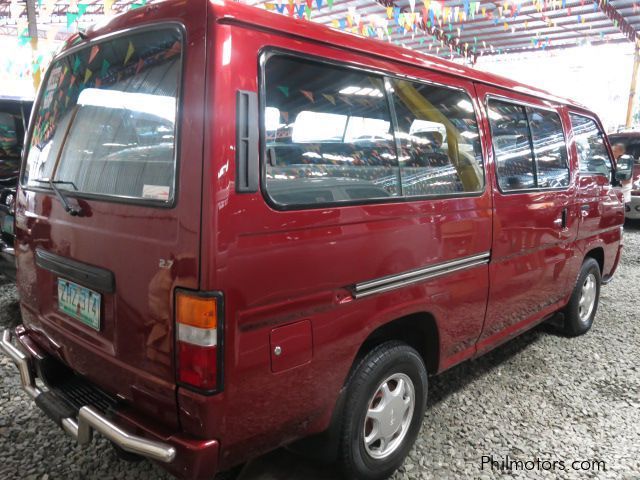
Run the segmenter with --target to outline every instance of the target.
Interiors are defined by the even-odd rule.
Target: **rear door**
[[[175,287],[198,289],[202,155],[203,51],[205,19],[202,2],[192,2],[188,7],[161,9],[155,15],[183,19],[184,23],[159,23],[119,33],[72,50],[54,61],[43,86],[31,127],[29,148],[17,205],[17,244],[18,280],[25,323],[42,346],[108,392],[115,394],[171,425],[177,424],[174,371],[172,301]]]
[[[487,110],[487,126],[491,133],[495,169],[493,242],[490,269],[490,291],[487,316],[478,348],[480,352],[516,334],[528,324],[551,310],[564,296],[570,274],[569,261],[573,254],[571,246],[577,227],[573,206],[575,188],[572,180],[562,118],[554,105],[536,99],[486,86],[477,86],[480,96]]]

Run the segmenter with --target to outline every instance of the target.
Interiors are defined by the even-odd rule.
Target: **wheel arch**
[[[600,268],[600,272],[603,277],[604,275],[605,259],[605,255],[604,248],[600,246],[592,248],[586,252],[585,257],[585,261],[587,257],[588,258],[592,258],[596,260]]]
[[[424,362],[428,373],[433,374],[438,371],[440,362],[440,339],[438,326],[434,315],[425,311],[418,312],[402,315],[381,324],[371,331],[361,344],[354,358],[334,406],[329,426],[324,432],[297,441],[289,446],[294,451],[307,457],[326,462],[332,462],[336,460],[339,443],[339,433],[342,421],[342,415],[349,380],[362,359],[377,346],[387,341],[396,340],[402,341],[417,350]]]
[[[392,320],[382,324],[372,331],[362,343],[354,359],[352,370],[366,354],[382,343],[392,340],[402,341],[418,351],[424,362],[428,373],[433,374],[439,370],[440,350],[440,342],[438,326],[434,315],[428,312],[416,312]]]

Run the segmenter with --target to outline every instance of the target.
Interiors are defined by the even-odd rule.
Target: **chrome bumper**
[[[147,439],[127,432],[116,425],[94,408],[90,406],[84,406],[79,409],[78,418],[62,418],[62,426],[65,431],[78,441],[78,445],[88,445],[92,439],[92,432],[95,430],[119,447],[128,452],[142,456],[159,462],[168,463],[174,460],[176,453],[175,448],[167,444]],[[24,353],[11,342],[11,330],[4,330],[0,343],[0,350],[9,356],[20,372],[20,376],[23,389],[34,399],[44,392],[36,386],[34,378],[29,367],[28,358]]]

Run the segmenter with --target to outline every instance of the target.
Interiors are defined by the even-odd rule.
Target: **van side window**
[[[409,196],[447,194],[461,192],[480,192],[484,185],[484,176],[481,145],[473,106],[468,94],[458,90],[392,78],[390,82],[397,122],[396,136],[400,146],[400,164],[403,194]]]
[[[570,116],[578,156],[580,173],[593,174],[601,174],[611,178],[612,166],[611,160],[605,145],[603,135],[595,121],[587,117],[580,115],[571,113]]]
[[[537,187],[542,188],[555,188],[568,186],[570,179],[567,158],[567,150],[561,120],[557,112],[527,107],[527,114],[532,137],[537,178]]]
[[[488,113],[490,122],[494,148],[497,174],[499,186],[502,191],[509,191],[527,189],[532,189],[536,187],[535,171],[531,143],[531,139],[526,116],[525,107],[496,100],[489,100]]]
[[[267,60],[265,68],[265,109],[263,113],[266,154],[266,189],[272,200],[281,205],[307,205],[389,198],[401,194],[398,165],[390,112],[384,89],[383,79],[379,76],[320,63],[286,56],[273,56]]]
[[[527,107],[497,100],[489,100],[489,118],[491,126],[499,186],[502,191],[529,189],[561,188],[568,186],[570,177],[567,159],[567,149],[560,117],[556,112],[532,107]]]

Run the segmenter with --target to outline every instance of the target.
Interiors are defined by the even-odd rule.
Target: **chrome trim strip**
[[[131,434],[117,425],[90,406],[82,406],[77,419],[69,417],[61,420],[62,428],[71,436],[76,439],[79,445],[85,445],[91,442],[93,429],[124,450],[139,455],[164,463],[169,463],[175,459],[176,451],[174,447],[168,444],[147,439],[143,437]],[[29,367],[27,356],[19,349],[11,343],[11,332],[7,328],[3,333],[0,342],[0,350],[7,354],[20,371],[21,381],[23,388],[33,399],[44,392],[34,385],[35,380]]]
[[[415,283],[485,264],[489,263],[490,251],[477,255],[466,257],[451,261],[445,262],[420,269],[389,276],[357,284],[353,288],[355,298],[358,299],[374,294],[389,291]]]
[[[357,292],[382,285],[413,277],[420,276],[440,270],[475,261],[480,260],[488,259],[490,254],[489,252],[485,252],[485,253],[436,264],[416,270],[406,272],[399,274],[382,277],[378,279],[360,283],[355,285],[355,291]]]

